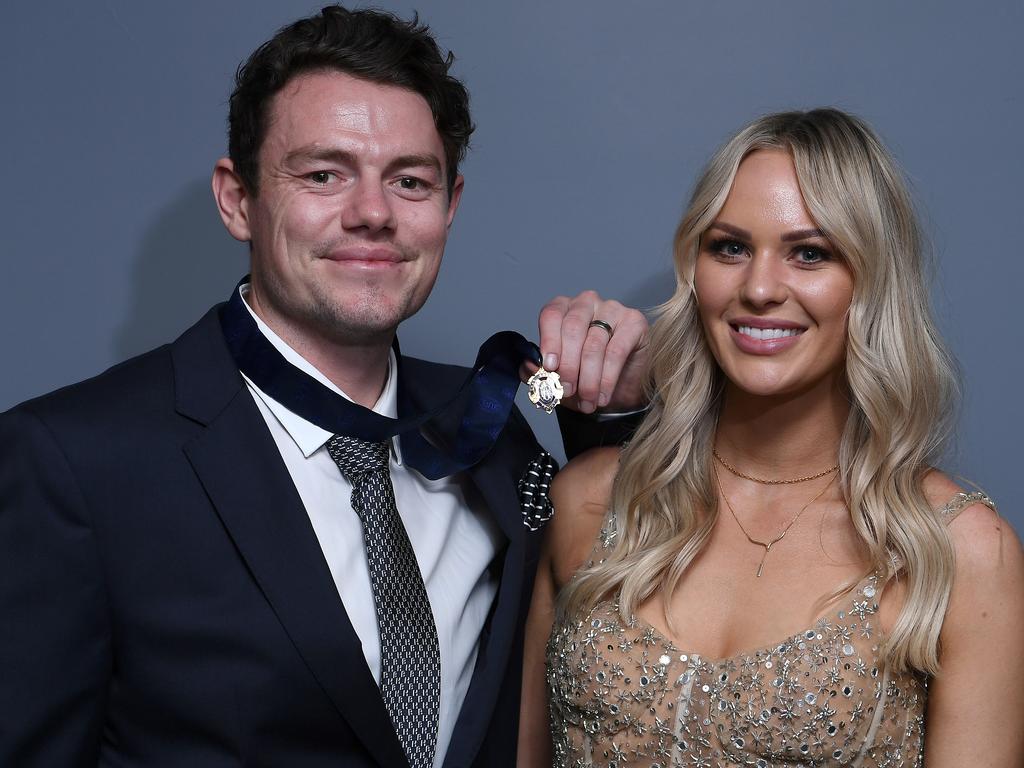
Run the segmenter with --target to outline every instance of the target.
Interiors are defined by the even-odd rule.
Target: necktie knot
[[[390,455],[390,445],[388,441],[372,443],[354,437],[343,435],[334,435],[326,444],[328,453],[345,476],[352,482],[371,472],[380,471],[388,472]]]

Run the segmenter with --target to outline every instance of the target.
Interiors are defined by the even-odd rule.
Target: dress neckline
[[[830,618],[842,620],[840,613],[849,614],[848,609],[840,608],[824,613],[812,622],[812,626],[787,636],[779,641],[748,650],[741,651],[730,656],[717,659],[710,659],[697,652],[688,651],[678,647],[675,641],[659,629],[634,613],[626,624],[627,628],[644,630],[652,633],[658,639],[669,645],[677,654],[675,661],[683,657],[694,660],[699,660],[717,667],[742,658],[763,656],[778,652],[779,648],[795,641],[817,640],[824,622],[828,622]],[[961,491],[957,493],[936,512],[947,526],[967,507],[979,502],[996,510],[995,504],[988,495],[980,491],[970,493]],[[859,609],[865,616],[877,614],[879,601],[885,584],[879,586],[880,574],[876,568],[844,594],[862,595],[866,602],[860,603],[854,602],[855,609],[873,600],[873,605],[869,611],[864,608]],[[617,621],[621,621],[618,609],[618,603],[616,599],[598,605],[606,605]],[[875,628],[875,645],[882,645],[886,636],[879,623]],[[864,594],[865,586],[870,586],[870,594]]]
[[[859,595],[865,599],[861,603],[854,598],[854,611],[847,608],[834,608],[814,619],[811,626],[791,634],[780,640],[749,650],[744,650],[723,658],[709,658],[698,652],[683,649],[671,638],[655,626],[635,614],[631,614],[624,627],[631,629],[639,629],[644,633],[652,633],[652,638],[664,642],[676,655],[670,658],[672,662],[702,662],[719,667],[744,658],[769,656],[779,652],[780,648],[795,642],[821,641],[826,639],[822,631],[829,626],[830,620],[842,621],[853,612],[862,622],[864,617],[877,614],[881,590],[877,585],[879,578],[877,569],[855,584],[844,596]],[[604,604],[620,624],[617,601],[606,601]],[[885,638],[880,626],[876,626],[874,644],[879,645]]]

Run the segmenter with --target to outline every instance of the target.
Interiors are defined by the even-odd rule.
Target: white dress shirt
[[[434,766],[440,768],[474,671],[480,634],[497,590],[497,582],[489,569],[503,538],[474,486],[463,475],[431,481],[402,463],[399,441],[393,437],[390,470],[397,506],[423,575],[438,634],[441,663],[439,721]],[[332,434],[290,411],[242,375],[268,426],[308,514],[349,619],[360,640],[367,665],[379,685],[380,679],[380,642],[361,523],[351,506],[351,487],[324,447]],[[262,333],[290,363],[340,395],[350,398],[271,330],[246,304]],[[388,417],[397,417],[396,361],[392,350],[385,387],[373,410]],[[241,288],[243,299],[248,291],[247,284]]]

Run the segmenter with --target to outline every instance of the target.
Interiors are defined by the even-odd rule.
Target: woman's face
[[[784,150],[764,149],[752,152],[741,162],[725,205],[701,239],[694,280],[701,318],[710,348],[730,383],[745,392],[763,396],[799,394],[819,385],[835,385],[842,375],[846,341],[846,320],[854,289],[850,270],[816,226],[805,207],[790,154]]]

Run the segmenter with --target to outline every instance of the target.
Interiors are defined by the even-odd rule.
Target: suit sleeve
[[[111,664],[109,613],[95,536],[80,489],[65,455],[43,422],[23,407],[0,415],[0,666],[0,765],[24,768],[96,766]]]
[[[571,460],[575,456],[589,449],[606,445],[620,445],[629,440],[647,413],[646,409],[617,416],[598,414],[588,415],[560,406],[556,411],[559,426],[567,459]]]

